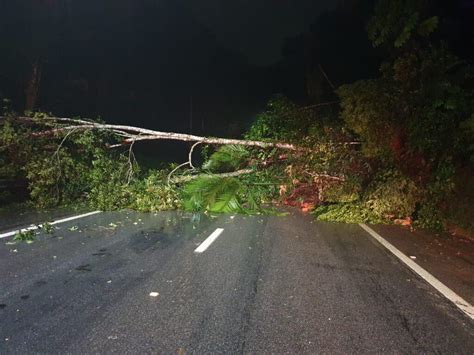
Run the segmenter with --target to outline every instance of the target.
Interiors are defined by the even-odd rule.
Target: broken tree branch
[[[167,184],[170,185],[171,183],[171,178],[174,173],[180,169],[186,166],[190,165],[189,161],[188,161],[184,163],[179,165],[170,172],[167,177]]]
[[[299,108],[298,111],[312,110],[313,109],[326,106],[330,106],[335,105],[340,103],[340,101],[330,101],[332,102],[321,103],[312,105]]]
[[[81,131],[95,130],[106,131],[124,139],[121,144],[116,144],[108,147],[120,147],[128,144],[128,160],[127,183],[131,181],[133,174],[133,167],[136,162],[133,149],[136,142],[147,140],[175,140],[195,143],[191,146],[188,156],[188,161],[175,167],[167,176],[168,184],[190,181],[203,174],[188,174],[197,171],[192,161],[194,149],[201,144],[228,145],[238,145],[250,147],[283,149],[293,151],[295,156],[302,157],[306,153],[314,152],[318,145],[341,146],[358,145],[362,142],[323,142],[315,143],[313,147],[303,147],[288,143],[280,142],[270,142],[210,137],[205,137],[188,134],[169,132],[165,132],[131,126],[102,123],[89,120],[57,117],[23,117],[13,117],[21,122],[32,126],[34,130],[30,133],[30,137],[49,137],[60,138],[63,133],[62,139],[53,157],[57,157],[59,162],[59,151],[67,139],[74,133]],[[233,177],[252,173],[256,170],[246,168],[235,172],[220,174],[213,174],[205,173],[206,176]],[[315,178],[345,181],[344,177],[325,174],[314,174],[304,171]],[[287,154],[283,154],[276,160],[270,160],[260,163],[259,167],[265,168],[274,163],[287,160]],[[180,169],[187,166],[190,168],[187,175],[172,179],[173,174]],[[329,102],[313,106],[331,105],[337,102]],[[0,117],[0,123],[7,117]]]
[[[209,137],[205,137],[188,134],[158,131],[131,126],[123,125],[105,124],[84,120],[67,118],[51,117],[36,119],[25,117],[18,117],[22,119],[38,121],[45,120],[52,122],[74,124],[74,126],[70,125],[66,127],[60,127],[45,131],[35,133],[39,136],[46,136],[50,134],[65,132],[73,128],[80,130],[95,129],[116,132],[118,131],[124,134],[134,133],[142,136],[131,136],[123,141],[123,143],[110,146],[110,148],[120,147],[125,144],[130,144],[135,141],[154,140],[175,140],[189,142],[198,142],[202,144],[229,145],[239,145],[252,147],[269,148],[276,148],[296,151],[306,149],[287,143],[269,142]]]
[[[125,125],[120,125],[94,122],[90,120],[56,117],[48,117],[34,118],[21,116],[14,118],[22,121],[33,122],[38,125],[45,125],[49,128],[44,131],[37,131],[32,133],[32,137],[44,137],[64,133],[68,134],[71,130],[90,130],[94,129],[111,132],[125,139],[119,144],[110,145],[109,148],[115,148],[141,141],[150,140],[171,140],[189,142],[194,142],[199,144],[222,145],[238,145],[250,147],[264,148],[274,148],[302,152],[309,152],[313,149],[294,145],[290,143],[278,142],[270,142],[212,137],[205,137],[188,134],[169,132],[165,132],[148,129]],[[359,142],[323,142],[318,145],[345,145],[349,146],[362,144]],[[60,125],[55,127],[51,128],[51,124]],[[0,120],[7,118],[0,116]],[[187,163],[192,167],[192,162]]]
[[[127,185],[129,185],[133,177],[134,172],[133,167],[134,169],[134,164],[136,163],[136,159],[134,154],[133,149],[135,142],[134,140],[130,146],[128,156],[128,165],[129,167],[127,173]]]
[[[327,173],[312,173],[306,170],[304,170],[305,173],[316,179],[322,179],[333,180],[342,182],[346,181],[346,178],[344,177],[326,174]]]
[[[192,162],[192,157],[194,150],[198,145],[202,144],[202,142],[196,142],[191,148],[188,156],[189,164],[192,169],[195,169],[195,167]]]
[[[192,157],[194,149],[200,144],[202,144],[202,142],[196,142],[191,148],[189,153],[188,156],[188,161],[178,166],[174,169],[168,174],[167,181],[168,185],[170,185],[171,181],[171,177],[175,172],[181,168],[186,166],[189,165],[190,169],[190,171],[192,171],[196,169],[192,162]]]

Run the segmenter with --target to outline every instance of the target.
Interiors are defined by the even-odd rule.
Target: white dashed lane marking
[[[193,252],[198,253],[202,253],[207,250],[212,243],[219,237],[224,230],[225,229],[219,228],[217,228],[204,242],[200,244],[198,248]]]

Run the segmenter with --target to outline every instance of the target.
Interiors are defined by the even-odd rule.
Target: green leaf
[[[405,25],[401,33],[396,40],[394,44],[396,48],[400,48],[401,47],[411,38],[413,30],[415,29],[417,22],[418,24],[419,15],[416,11],[416,13],[412,14]]]
[[[237,179],[233,178],[223,178],[211,176],[203,176],[185,186],[184,191],[185,198],[184,201],[184,206],[186,210],[197,212],[202,210],[206,211],[219,213],[240,212],[242,209],[238,195],[242,191],[243,187]]]
[[[245,148],[241,146],[233,145],[229,145],[220,148],[214,153],[211,156],[203,165],[203,169],[215,173],[220,173],[234,171],[239,169],[243,167],[249,154]]]
[[[426,37],[433,33],[438,27],[439,23],[439,19],[436,15],[432,17],[427,19],[420,24],[418,28],[418,34],[422,36]]]

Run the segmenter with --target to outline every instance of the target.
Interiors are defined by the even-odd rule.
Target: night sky
[[[236,137],[246,130],[258,113],[264,110],[269,99],[280,94],[300,104],[306,105],[335,100],[334,92],[321,74],[321,65],[336,86],[377,75],[381,57],[368,40],[366,26],[373,12],[373,0],[50,0],[0,1],[0,98],[10,98],[14,110],[21,112],[27,107],[25,91],[32,79],[34,65],[38,66],[41,73],[32,108],[64,116],[100,117],[109,122],[133,124],[155,129],[221,136]],[[456,0],[457,6],[445,6],[455,13],[445,21],[454,49],[463,58],[471,55],[472,29],[467,32],[473,0]]]
[[[241,52],[249,58],[250,63],[260,65],[274,64],[280,57],[282,45],[285,39],[307,31],[311,23],[323,12],[334,7],[337,1],[331,0],[239,0],[235,1],[221,0],[181,0],[182,5],[190,8],[195,17],[214,32],[222,44]]]
[[[286,40],[306,32],[320,15],[343,1],[318,0],[232,0],[27,0],[19,2],[0,0],[0,37],[8,40],[0,44],[0,50],[6,55],[0,58],[0,96],[11,98],[17,110],[24,109],[25,87],[30,79],[33,62],[41,63],[41,81],[34,108],[61,115],[100,116],[115,122],[131,122],[161,129],[191,131],[189,120],[192,100],[193,117],[198,122],[192,126],[198,133],[217,134],[234,122],[240,127],[249,123],[257,112],[261,111],[271,96],[281,93],[298,98],[305,89],[301,73],[302,65],[285,61],[282,50]]]

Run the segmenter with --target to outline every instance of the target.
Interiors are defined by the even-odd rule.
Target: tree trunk
[[[39,58],[32,65],[31,75],[27,87],[25,91],[26,96],[25,105],[25,111],[32,111],[35,109],[39,93],[40,86],[41,82],[42,70],[42,64]]]

